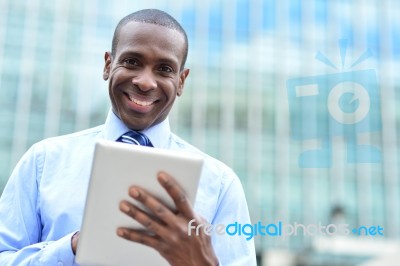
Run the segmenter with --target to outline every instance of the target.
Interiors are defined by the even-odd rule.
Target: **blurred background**
[[[322,224],[348,224],[350,228],[377,226],[384,228],[383,236],[363,234],[305,236],[301,234],[289,237],[255,236],[259,266],[396,265],[392,256],[400,253],[399,135],[400,109],[397,105],[400,99],[400,77],[397,73],[400,65],[400,2],[384,0],[338,0],[334,1],[312,0],[226,0],[178,1],[150,0],[144,1],[70,0],[0,0],[0,192],[20,157],[32,144],[44,138],[73,132],[104,123],[109,106],[107,84],[102,78],[104,52],[110,49],[114,27],[124,15],[143,8],[159,8],[173,15],[187,31],[190,45],[187,65],[191,70],[183,96],[179,98],[170,116],[173,131],[196,146],[232,167],[240,177],[245,190],[253,223]],[[373,260],[389,259],[377,265]],[[359,113],[362,106],[366,107],[366,113]],[[355,144],[364,144],[363,149]]]

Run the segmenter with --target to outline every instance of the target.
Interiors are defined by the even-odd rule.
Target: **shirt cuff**
[[[73,253],[71,245],[71,238],[76,232],[67,235],[57,241],[55,241],[43,248],[44,256],[41,258],[46,258],[41,263],[44,265],[70,266],[78,265],[75,262],[75,256]]]

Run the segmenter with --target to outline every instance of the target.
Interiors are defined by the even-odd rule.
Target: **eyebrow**
[[[135,57],[139,59],[142,59],[146,57],[142,54],[142,53],[134,51],[126,50],[121,53],[118,58],[119,59],[127,57]],[[176,69],[178,72],[180,67],[178,61],[168,57],[163,57],[165,58],[159,58],[156,62],[169,64],[173,65]]]

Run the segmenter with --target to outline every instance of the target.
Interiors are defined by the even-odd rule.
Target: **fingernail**
[[[130,211],[130,207],[127,203],[123,202],[121,205],[121,210],[124,212],[128,213]]]
[[[160,180],[164,183],[168,182],[168,178],[162,173],[160,173],[159,176]]]
[[[138,190],[134,188],[131,188],[130,191],[130,195],[136,198],[140,196],[138,195],[140,195]]]
[[[123,235],[124,237],[124,230],[119,228],[117,230],[117,235],[122,237]]]

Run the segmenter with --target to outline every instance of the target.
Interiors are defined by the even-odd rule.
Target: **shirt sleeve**
[[[212,243],[218,257],[220,266],[237,266],[253,266],[257,265],[256,260],[254,241],[253,237],[240,233],[244,225],[251,225],[248,208],[243,189],[239,179],[232,171],[227,171],[223,179],[223,184],[217,211],[213,220],[212,223],[214,227],[222,224],[225,228],[232,224],[230,232],[236,232],[235,234],[229,235],[225,232],[222,234],[214,234],[212,237]]]
[[[71,245],[71,238],[74,232],[59,239],[54,241],[42,242],[42,225],[38,201],[38,188],[40,181],[40,176],[43,169],[43,152],[38,152],[38,147],[36,144],[24,155],[15,168],[0,198],[0,265],[5,266],[17,265],[21,266],[28,265],[75,265]]]

